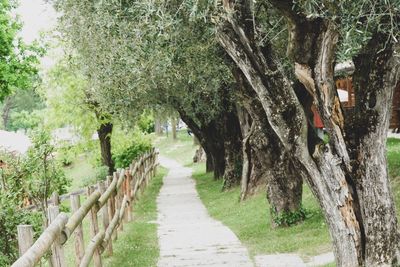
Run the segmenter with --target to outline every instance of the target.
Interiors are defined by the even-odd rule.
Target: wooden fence
[[[152,149],[130,165],[128,169],[120,169],[111,176],[108,176],[106,181],[88,187],[84,193],[80,190],[67,195],[71,202],[71,216],[59,211],[58,205],[61,199],[65,199],[65,195],[60,197],[53,195],[48,211],[49,226],[45,229],[37,240],[33,244],[33,231],[31,225],[18,225],[18,240],[20,257],[11,267],[34,267],[47,252],[51,251],[50,266],[57,267],[67,266],[64,254],[64,244],[74,235],[75,257],[75,265],[81,267],[88,266],[92,259],[95,267],[102,267],[102,255],[105,251],[109,255],[113,254],[112,241],[117,240],[117,230],[123,230],[123,224],[132,220],[132,204],[147,185],[150,179],[155,176],[157,165],[157,152]],[[85,249],[83,237],[82,221],[89,214],[91,240]],[[88,195],[86,201],[80,206],[80,197],[83,193]],[[100,217],[103,227],[98,226]]]

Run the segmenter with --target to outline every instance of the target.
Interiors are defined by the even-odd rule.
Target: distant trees
[[[27,46],[17,35],[21,25],[14,17],[11,12],[15,6],[15,2],[11,0],[0,0],[0,26],[2,29],[0,33],[0,103],[8,96],[12,94],[15,90],[22,89],[31,88],[37,72],[38,55],[42,54],[43,50],[36,45]]]

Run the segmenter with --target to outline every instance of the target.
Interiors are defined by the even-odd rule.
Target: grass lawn
[[[76,157],[70,166],[65,167],[64,170],[67,178],[71,180],[71,184],[69,188],[68,187],[68,192],[72,192],[73,191],[81,188],[84,187],[84,180],[88,178],[93,176],[95,172],[95,168],[89,163],[87,157],[83,154]]]
[[[184,131],[178,134],[178,139],[172,142],[172,138],[159,137],[154,140],[162,155],[173,158],[182,164],[193,168],[193,174],[199,194],[210,215],[219,220],[232,229],[238,237],[248,248],[251,255],[274,253],[283,253],[287,252],[298,253],[306,260],[310,256],[316,255],[332,250],[329,233],[322,213],[316,200],[309,190],[308,186],[304,184],[303,205],[309,212],[308,218],[303,223],[287,228],[271,229],[269,208],[265,193],[261,192],[243,202],[239,202],[239,187],[226,192],[221,192],[222,181],[215,181],[211,173],[205,173],[205,164],[193,164],[192,159],[195,148],[191,139]],[[400,210],[400,140],[389,138],[388,143],[388,158],[389,168],[397,209]],[[325,266],[336,266],[333,263]]]

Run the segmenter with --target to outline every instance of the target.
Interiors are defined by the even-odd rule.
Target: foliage
[[[25,162],[24,167],[27,171],[24,177],[27,188],[28,197],[37,205],[41,206],[42,210],[47,210],[47,200],[54,191],[61,195],[66,192],[69,182],[66,178],[61,166],[59,166],[55,158],[55,148],[51,143],[50,134],[44,130],[40,129],[33,133],[32,138],[32,147],[29,148]]]
[[[20,129],[32,129],[36,128],[41,124],[43,120],[42,115],[43,117],[43,114],[41,110],[34,110],[33,112],[29,112],[25,110],[18,112],[14,112],[11,116],[9,125],[8,125],[7,129],[12,131],[16,131]]]
[[[197,113],[206,114],[205,120],[210,119],[224,106],[217,93],[221,85],[232,82],[232,77],[221,56],[221,51],[213,37],[213,25],[209,22],[205,23],[192,23],[186,12],[186,1],[182,6],[173,0],[167,4],[162,1],[139,1],[133,2],[125,1],[117,4],[111,1],[91,2],[70,1],[55,1],[57,9],[64,15],[60,18],[60,30],[64,33],[64,38],[71,48],[79,54],[79,60],[93,90],[93,96],[104,108],[128,120],[134,120],[147,108],[159,109],[160,105],[175,107],[179,105],[192,115]]]
[[[41,98],[35,89],[28,89],[24,90],[19,90],[4,99],[3,103],[0,104],[1,115],[3,120],[3,127],[7,130],[16,130],[20,127],[26,129],[38,124],[39,116],[41,118],[42,112],[40,111],[44,108],[44,104]],[[35,119],[26,118],[26,116],[31,113]]]
[[[155,128],[155,124],[153,115],[151,113],[145,112],[138,118],[137,125],[142,132],[145,133],[149,133],[147,134],[154,132]]]
[[[272,219],[273,220],[276,226],[290,226],[298,223],[302,221],[307,217],[308,211],[303,207],[296,211],[295,212],[285,211],[279,213],[277,212],[275,207],[270,207]]]
[[[63,57],[49,70],[43,83],[41,88],[41,92],[46,101],[47,108],[46,115],[46,125],[51,128],[57,128],[67,126],[72,126],[86,141],[90,140],[98,125],[98,122],[95,114],[88,103],[87,91],[89,87],[86,78],[82,74],[78,66],[75,64],[74,57]]]
[[[65,145],[57,149],[57,159],[64,165],[62,166],[67,166],[71,165],[76,156],[75,152],[73,148],[73,147]]]
[[[0,3],[0,81],[0,102],[4,100],[4,98],[19,89],[31,88],[32,85],[37,77],[37,71],[38,57],[44,53],[43,49],[36,44],[28,46],[22,42],[22,41],[17,35],[21,27],[21,25],[12,14],[15,4],[15,0],[1,0]]]
[[[4,266],[8,265],[15,260],[18,255],[17,251],[16,236],[16,226],[19,224],[29,224],[33,225],[37,233],[41,232],[40,229],[43,221],[40,213],[25,210],[21,208],[31,202],[37,205],[42,212],[46,217],[47,200],[53,192],[57,192],[61,194],[65,193],[69,183],[60,167],[54,157],[55,148],[51,143],[49,134],[43,130],[37,130],[32,136],[32,147],[30,147],[26,155],[18,155],[7,152],[1,152],[0,157],[2,161],[0,172],[1,183],[0,186],[0,231],[2,234],[0,237],[0,265]]]
[[[132,161],[136,159],[145,152],[149,150],[152,146],[151,147],[151,143],[146,140],[136,140],[132,142],[130,146],[123,150],[118,153],[113,154],[113,159],[115,163],[116,168],[124,168],[129,166],[132,162]]]
[[[0,233],[1,231],[0,240],[0,266],[8,266],[12,264],[18,257],[17,230],[17,225],[22,224],[29,224],[33,226],[35,234],[41,232],[42,218],[40,213],[26,210],[20,208],[18,204],[14,201],[12,197],[10,199],[9,194],[5,194],[1,193],[0,196]]]

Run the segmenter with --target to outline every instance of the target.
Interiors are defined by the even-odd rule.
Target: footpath
[[[191,177],[191,169],[184,167],[173,160],[160,156],[159,161],[162,166],[169,169],[168,175],[164,178],[164,182],[157,200],[158,220],[158,234],[160,249],[159,267],[180,266],[215,266],[245,267],[249,266],[266,267],[284,267],[319,266],[335,261],[332,253],[323,254],[312,258],[310,262],[304,263],[298,255],[292,254],[259,255],[255,257],[255,265],[251,260],[247,250],[232,231],[220,222],[210,217],[205,207],[201,201],[195,187],[195,182]]]

